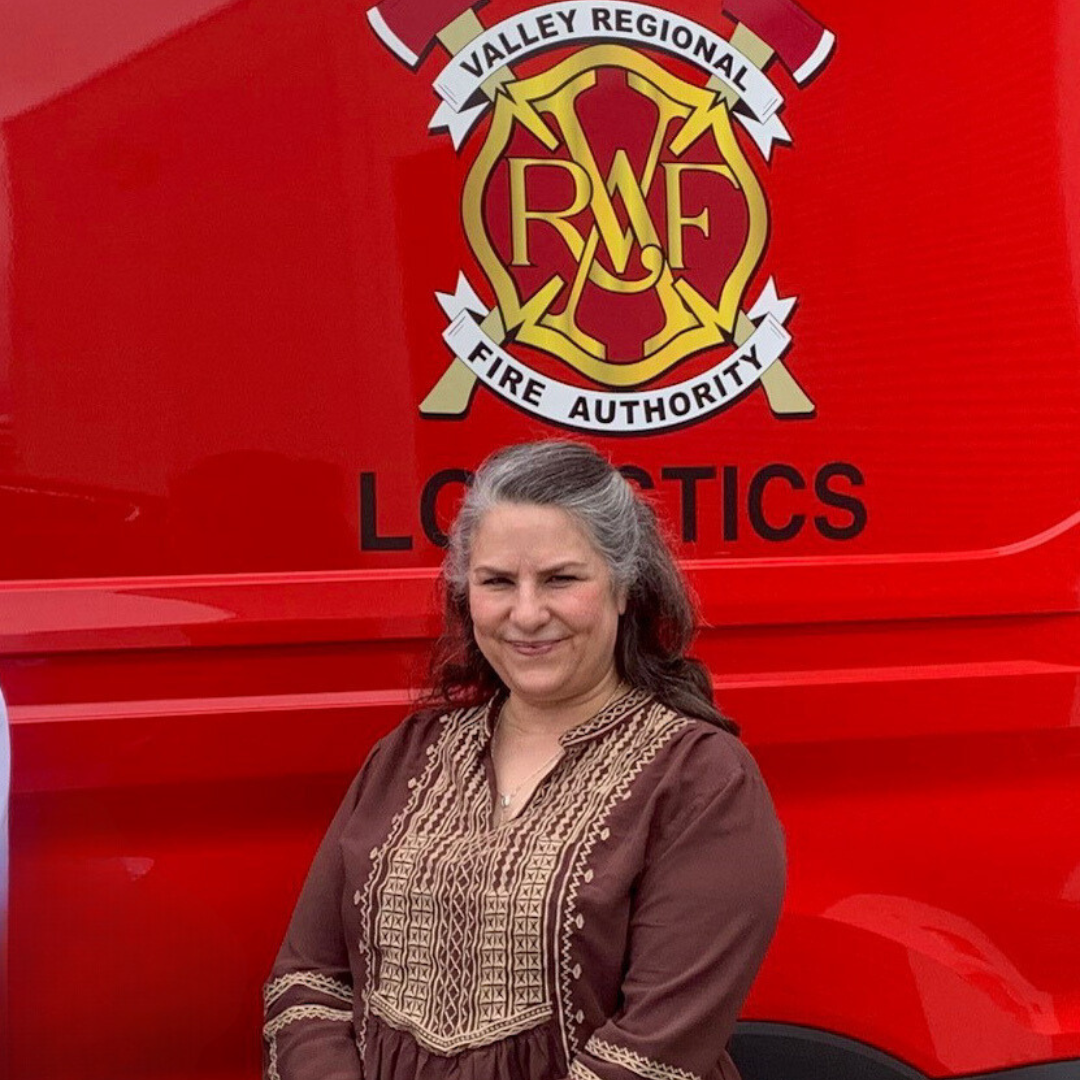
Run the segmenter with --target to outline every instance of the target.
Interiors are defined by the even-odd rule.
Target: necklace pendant
[[[512,794],[504,794],[500,793],[499,797],[501,805],[504,809],[507,808],[512,800]]]

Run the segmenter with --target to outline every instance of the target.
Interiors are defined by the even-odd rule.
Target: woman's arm
[[[679,770],[672,805],[652,839],[631,915],[628,967],[622,986],[620,1010],[592,1035],[569,1069],[572,1080],[699,1080],[713,1072],[723,1055],[740,1009],[763,958],[777,922],[785,881],[784,841],[769,794],[751,756],[729,736],[719,731],[703,739]]]
[[[362,1080],[363,1072],[355,1041],[352,1010],[353,990],[349,959],[341,921],[344,880],[340,837],[356,805],[363,778],[378,750],[378,746],[350,787],[317,852],[298,901],[285,938],[264,989],[264,1080]]]

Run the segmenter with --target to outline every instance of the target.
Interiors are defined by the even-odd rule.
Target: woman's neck
[[[531,700],[512,691],[504,708],[502,723],[524,736],[558,736],[586,721],[601,711],[618,696],[624,686],[616,670],[612,668],[608,675],[589,691],[571,698],[559,700]]]

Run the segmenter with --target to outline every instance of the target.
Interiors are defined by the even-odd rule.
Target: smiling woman
[[[615,587],[603,561],[582,530],[567,513],[555,507],[528,506],[497,506],[488,512],[475,536],[469,578],[469,605],[476,645],[518,702],[540,710],[565,712],[580,697],[610,696],[619,682],[614,656],[619,616],[626,611],[625,589]]]
[[[524,565],[584,578],[583,585],[601,578],[608,583],[606,610],[613,604],[619,619],[608,657],[621,681],[654,693],[671,707],[735,733],[739,729],[714,706],[710,676],[702,664],[687,654],[696,629],[696,615],[683,578],[662,535],[652,508],[612,465],[589,446],[575,442],[549,441],[508,447],[492,455],[476,474],[451,530],[444,568],[444,632],[433,654],[431,703],[477,704],[510,687],[482,644],[486,632],[475,624],[476,613],[487,611],[481,597],[490,589],[512,589],[512,574],[486,583],[478,572],[492,559],[487,552],[501,543],[506,558],[524,560]],[[547,584],[547,600],[571,582]],[[542,543],[548,565],[539,558]]]
[[[616,587],[603,560],[575,520],[558,507],[500,505],[488,510],[474,536],[468,587],[469,608],[476,645],[510,694],[501,711],[492,751],[500,798],[496,810],[501,820],[512,815],[561,756],[560,735],[611,700],[622,686],[614,657],[619,618],[626,610],[625,589]]]
[[[453,527],[444,569],[445,629],[433,656],[432,687],[423,707],[377,745],[350,788],[315,859],[265,992],[266,1076],[272,1080],[560,1080],[733,1080],[738,1076],[725,1046],[776,924],[784,882],[783,840],[767,791],[733,724],[714,706],[708,672],[686,653],[694,631],[694,608],[650,507],[601,455],[581,443],[547,442],[507,447],[481,465]]]

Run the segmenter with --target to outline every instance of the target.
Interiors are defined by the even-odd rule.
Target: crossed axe
[[[807,84],[828,60],[835,43],[834,35],[792,0],[721,0],[722,10],[737,23],[729,41],[762,71],[775,57],[799,85]],[[415,69],[437,42],[453,57],[486,30],[475,11],[485,0],[384,0],[367,11],[368,20],[381,41],[408,67]],[[421,413],[432,415],[459,415],[466,412],[477,382],[474,372],[456,356],[420,406]],[[776,361],[762,374],[761,383],[774,415],[792,417],[814,415],[814,404],[781,360]],[[498,343],[507,336],[497,305],[480,324],[486,334]],[[732,335],[736,346],[744,344],[756,328],[748,314],[740,310]],[[493,100],[500,86],[513,78],[508,66],[495,71],[481,86],[484,93]],[[734,91],[714,75],[706,85],[734,107],[738,100]]]

